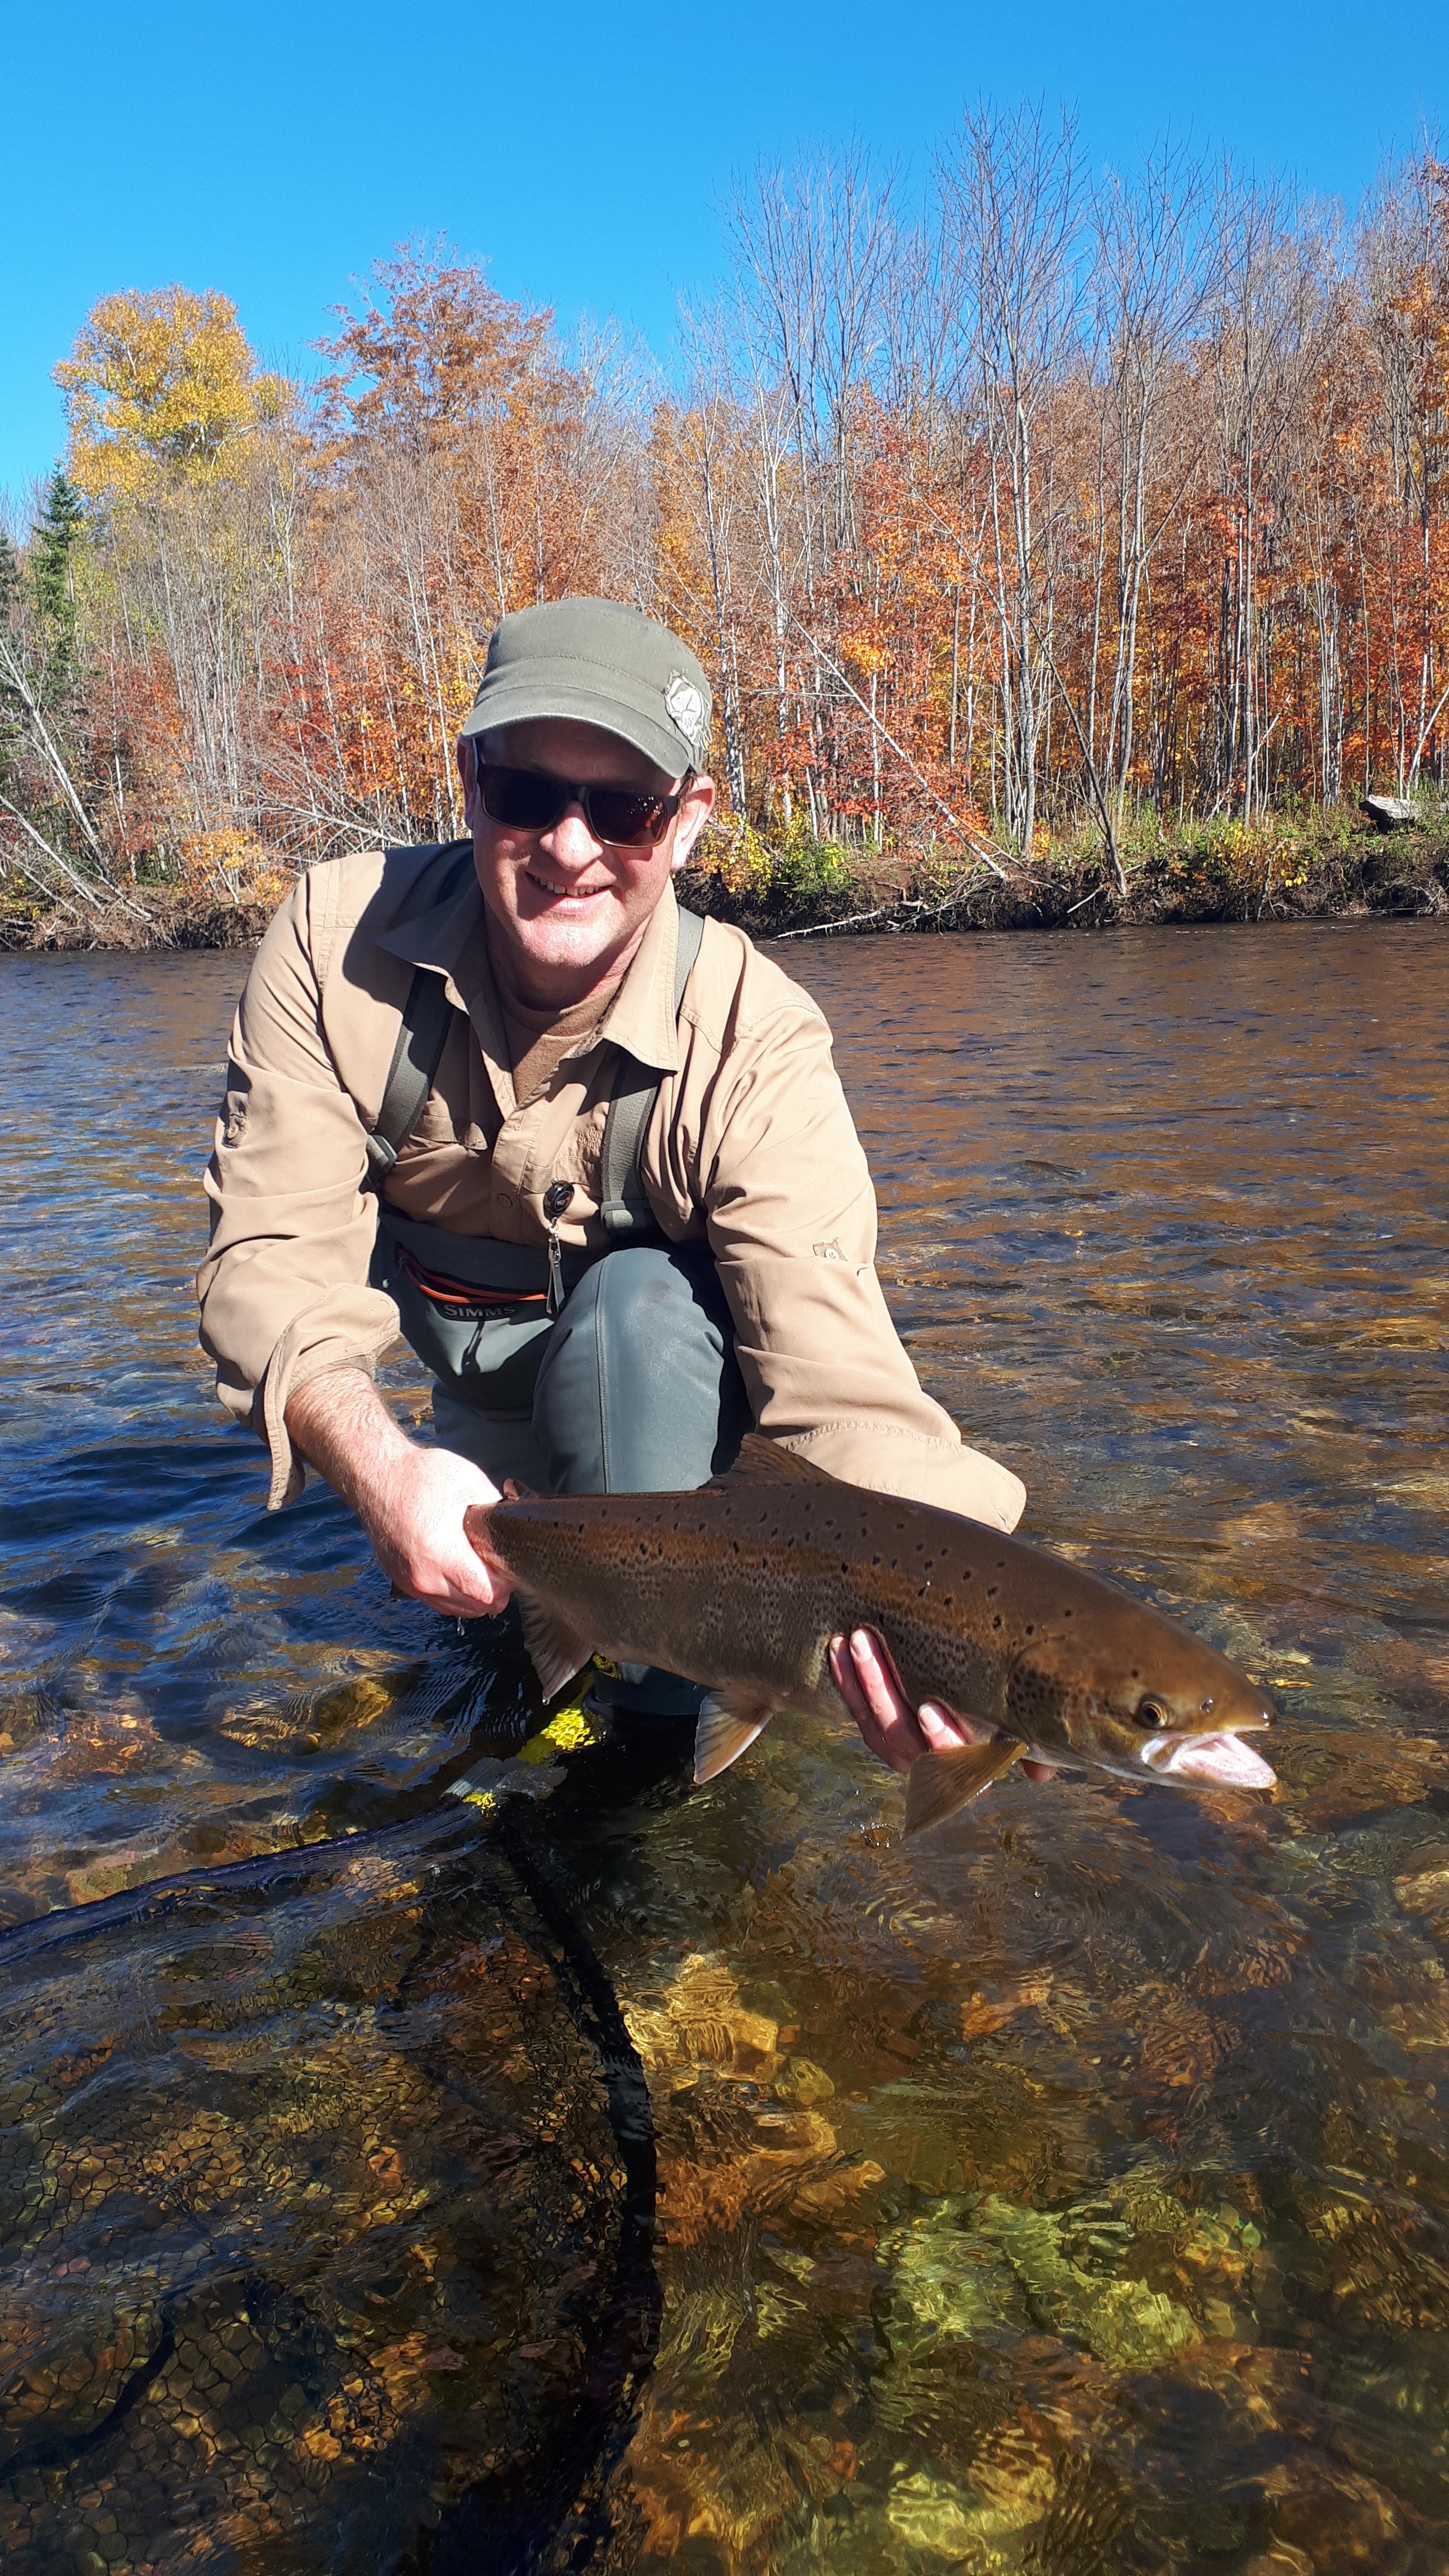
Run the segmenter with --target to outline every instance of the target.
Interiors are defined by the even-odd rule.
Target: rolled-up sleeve
[[[292,1393],[325,1371],[347,1365],[371,1372],[400,1327],[394,1301],[366,1285],[376,1226],[375,1201],[363,1188],[368,1170],[362,1121],[326,1045],[312,948],[308,881],[304,876],[265,934],[235,1018],[226,1097],[205,1182],[212,1205],[211,1245],[198,1277],[202,1345],[216,1363],[218,1397],[237,1418],[250,1422],[266,1440],[272,1461],[271,1506],[294,1499],[304,1474],[287,1435],[284,1410]]]
[[[722,1057],[698,1136],[698,1185],[710,1242],[735,1323],[737,1355],[760,1431],[842,1479],[941,1506],[1005,1529],[1013,1528],[1025,1503],[1025,1487],[1010,1470],[965,1444],[950,1416],[923,1391],[896,1333],[875,1271],[876,1205],[868,1170],[833,1063],[828,1025],[801,994],[764,1019],[738,1031]]]

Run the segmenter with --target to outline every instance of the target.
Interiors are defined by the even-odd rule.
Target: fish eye
[[[1139,1702],[1136,1712],[1136,1722],[1146,1728],[1157,1729],[1167,1728],[1170,1723],[1169,1715],[1159,1701],[1148,1697]]]

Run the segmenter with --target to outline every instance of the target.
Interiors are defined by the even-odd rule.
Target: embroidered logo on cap
[[[681,671],[672,675],[664,693],[664,702],[668,715],[687,742],[696,761],[704,756],[704,700],[700,689]]]

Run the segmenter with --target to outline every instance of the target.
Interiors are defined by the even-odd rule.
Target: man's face
[[[477,874],[489,915],[524,989],[564,1003],[585,997],[594,984],[612,980],[629,962],[672,871],[682,865],[714,803],[711,780],[696,778],[659,844],[623,848],[597,839],[576,802],[546,831],[525,831],[497,823],[484,812],[476,783],[475,740],[484,763],[527,769],[577,784],[625,787],[656,795],[674,793],[678,781],[665,778],[633,747],[607,732],[572,720],[540,719],[459,743],[458,756]]]

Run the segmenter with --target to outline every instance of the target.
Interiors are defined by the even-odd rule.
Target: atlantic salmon
[[[465,1530],[478,1555],[511,1577],[542,1688],[551,1696],[598,1654],[676,1672],[708,1688],[694,1746],[696,1781],[717,1777],[783,1708],[837,1722],[850,1714],[829,1670],[830,1637],[866,1626],[882,1637],[906,1697],[992,1727],[992,1739],[921,1756],[908,1772],[906,1830],[937,1823],[1023,1759],[1088,1766],[1139,1783],[1145,1778],[1247,1789],[1271,1788],[1275,1773],[1242,1736],[1273,1723],[1272,1702],[1220,1652],[1106,1580],[962,1516],[844,1483],[767,1439],[750,1435],[735,1467],[695,1491],[544,1498],[525,1494],[465,1513]]]

